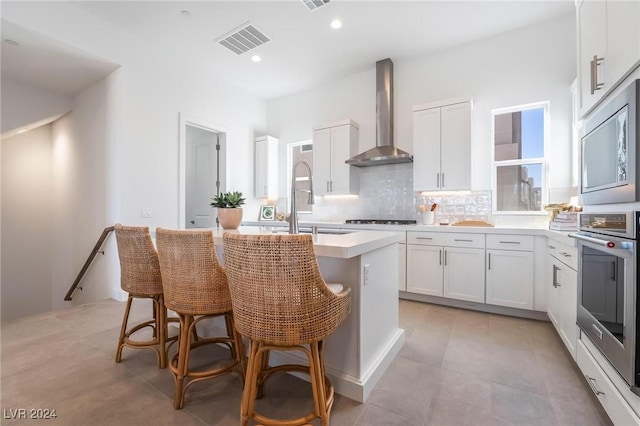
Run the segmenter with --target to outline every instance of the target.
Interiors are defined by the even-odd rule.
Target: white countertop
[[[387,231],[362,230],[338,235],[332,234],[318,234],[313,236],[314,245],[314,249],[317,256],[325,257],[344,258],[351,258],[394,243],[404,242],[405,238],[403,233]],[[223,245],[223,233],[230,232],[244,234],[274,234],[274,227],[270,225],[264,226],[243,226],[236,230],[212,229],[216,245]]]

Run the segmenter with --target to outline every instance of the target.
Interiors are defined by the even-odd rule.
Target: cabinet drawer
[[[453,233],[451,234],[444,234],[443,236],[445,240],[444,245],[452,247],[479,248],[485,248],[485,234],[475,234]]]
[[[577,342],[577,363],[587,382],[607,413],[614,425],[626,425],[639,424],[640,420],[635,414],[632,409],[625,400],[588,350],[581,340]]]
[[[549,239],[548,241],[549,254],[562,262],[571,268],[577,271],[577,264],[578,256],[576,247],[565,244]]]
[[[487,242],[486,240],[487,249],[511,250],[520,251],[533,251],[534,241],[534,236],[518,235],[504,235],[500,234],[498,235],[487,235]]]
[[[437,233],[422,232],[412,231],[407,231],[407,244],[424,245],[432,245],[441,246],[445,245],[446,240],[444,237],[445,234]]]

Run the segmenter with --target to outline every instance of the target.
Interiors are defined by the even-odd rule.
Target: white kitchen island
[[[398,285],[399,267],[398,244],[403,235],[392,232],[376,231],[358,231],[339,235],[327,234],[313,235],[314,247],[322,275],[326,282],[342,284],[351,289],[351,313],[341,326],[325,341],[324,352],[326,372],[334,385],[336,392],[359,402],[364,402],[379,379],[404,343],[404,330],[399,328],[398,317]],[[271,227],[242,226],[238,230],[228,231],[213,229],[216,246],[223,247],[223,232],[233,232],[245,234],[269,234],[273,232]],[[292,353],[273,353],[270,359],[273,365],[293,362],[306,364],[306,357]]]

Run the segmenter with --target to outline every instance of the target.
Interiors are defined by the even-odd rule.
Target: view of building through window
[[[497,110],[493,112],[494,142],[494,188],[495,200],[494,211],[499,212],[541,211],[546,190],[545,167],[545,158],[546,112],[548,105],[544,103],[530,106]]]

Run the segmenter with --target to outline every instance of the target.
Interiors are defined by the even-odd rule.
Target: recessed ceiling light
[[[19,46],[19,43],[14,40],[10,39],[6,39],[3,41],[8,44],[14,46]]]
[[[261,57],[259,55],[255,55],[251,57],[252,61],[256,62],[260,62],[261,61]]]
[[[342,22],[338,19],[334,19],[331,23],[331,27],[334,29],[338,29],[342,27]]]
[[[191,16],[191,12],[187,10],[182,10],[181,13],[181,15],[185,17],[189,17]]]

